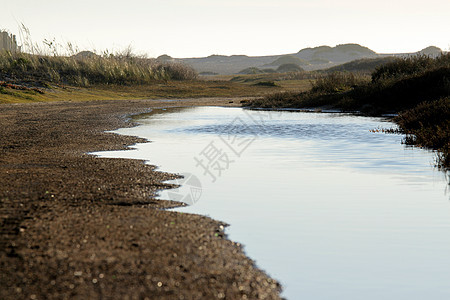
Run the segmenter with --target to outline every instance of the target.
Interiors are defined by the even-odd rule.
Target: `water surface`
[[[183,200],[193,205],[177,211],[206,215],[230,224],[226,231],[232,240],[242,243],[247,254],[267,273],[281,282],[287,299],[450,299],[450,208],[445,173],[433,169],[434,155],[430,152],[401,145],[402,136],[371,131],[382,128],[393,128],[393,124],[384,119],[361,117],[344,114],[248,111],[237,108],[198,108],[157,110],[138,119],[141,126],[117,130],[122,134],[135,135],[149,139],[151,143],[139,144],[131,151],[102,152],[100,156],[144,159],[166,171],[187,174],[181,189],[161,192],[161,199]]]

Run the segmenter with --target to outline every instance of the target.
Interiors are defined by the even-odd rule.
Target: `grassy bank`
[[[405,143],[440,150],[438,165],[445,168],[449,169],[449,156],[450,78],[450,54],[446,53],[436,58],[420,56],[397,59],[376,68],[369,77],[346,72],[335,72],[320,77],[312,83],[312,88],[308,91],[297,93],[292,92],[284,93],[275,93],[262,98],[251,101],[247,106],[263,108],[310,108],[323,107],[339,109],[346,111],[359,111],[368,115],[379,115],[385,113],[401,113],[395,120],[399,125],[402,131],[408,134]]]
[[[437,162],[438,167],[445,169],[450,169],[450,97],[446,97],[435,101],[424,102],[411,109],[402,112],[393,120],[398,124],[401,131],[407,135],[405,141],[406,144],[419,146],[431,149],[439,150]]]
[[[160,62],[156,60],[137,56],[130,53],[99,55],[89,52],[82,52],[76,55],[66,56],[36,55],[21,53],[0,52],[0,103],[8,103],[46,101],[73,101],[96,100],[125,99],[186,98],[205,97],[230,97],[263,96],[280,87],[272,87],[220,80],[199,80],[196,72],[191,67],[180,64]]]
[[[191,80],[196,79],[197,73],[190,67],[179,64],[167,63],[163,63],[153,59],[136,56],[130,53],[105,55],[101,56],[91,52],[82,52],[76,55],[66,56],[35,55],[24,53],[13,53],[4,51],[0,53],[0,78],[5,81],[40,84],[44,85],[48,83],[73,85],[86,87],[95,84],[117,84],[121,85],[132,84],[148,84],[160,80]]]
[[[236,83],[219,81],[206,81],[197,80],[193,81],[159,81],[151,84],[139,85],[93,85],[89,87],[59,86],[53,86],[49,89],[38,88],[44,93],[38,92],[34,88],[26,89],[17,89],[9,87],[2,87],[0,82],[0,103],[22,103],[39,102],[62,101],[81,101],[123,99],[163,99],[186,98],[225,97],[235,98],[236,97],[248,97],[263,96],[277,88],[261,86],[254,86]]]
[[[365,113],[373,115],[390,112],[398,112],[402,110],[411,108],[424,101],[436,100],[449,95],[450,89],[450,53],[434,59],[422,56],[402,59],[397,59],[392,62],[377,68],[369,77],[346,72],[336,72],[322,76],[312,83],[312,87],[309,91],[298,93],[276,93],[254,101],[249,104],[253,107],[274,108],[284,107],[299,108],[325,106],[346,110],[359,110]]]

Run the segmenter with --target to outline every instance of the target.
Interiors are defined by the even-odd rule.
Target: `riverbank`
[[[23,85],[11,84],[4,82],[0,81],[0,104],[15,103],[26,103],[45,102],[68,101],[114,100],[145,99],[176,99],[224,97],[236,98],[239,97],[248,97],[263,96],[280,88],[277,87],[268,87],[222,81],[206,81],[202,80],[188,81],[180,81],[156,82],[152,84],[140,85],[98,85],[87,87],[80,87],[64,85],[62,86],[52,85],[47,88],[37,87],[28,87]]]
[[[298,93],[293,92],[283,93],[277,93],[258,99],[253,100],[244,105],[254,108],[268,108],[272,109],[291,108],[297,109],[304,108],[325,108],[353,112],[358,111],[366,115],[377,116],[384,114],[400,114],[394,121],[399,125],[401,132],[408,135],[404,143],[438,151],[436,165],[440,168],[449,170],[450,166],[450,137],[448,131],[450,127],[450,53],[433,58],[423,55],[398,59],[380,66],[373,71],[370,78],[351,73],[331,73],[315,81],[309,91]]]
[[[123,149],[143,139],[113,134],[104,131],[135,125],[126,116],[145,112],[154,107],[209,105],[239,105],[241,99],[205,99],[164,101],[152,100],[137,100],[4,104],[0,106],[1,145],[0,168],[1,229],[0,240],[1,291],[0,298],[5,299],[201,299],[279,299],[280,285],[256,268],[252,260],[246,257],[240,245],[227,240],[223,230],[224,224],[206,217],[173,212],[159,209],[178,206],[179,203],[155,200],[153,196],[157,190],[171,186],[161,182],[173,178],[173,174],[156,172],[153,167],[136,160],[96,158],[85,153],[93,151]]]

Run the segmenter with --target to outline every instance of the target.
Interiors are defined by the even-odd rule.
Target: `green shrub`
[[[257,84],[253,84],[256,86],[260,86],[275,87],[277,86],[275,82],[273,81],[263,81],[259,82],[255,83]]]

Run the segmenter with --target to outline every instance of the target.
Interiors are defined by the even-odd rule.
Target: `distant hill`
[[[274,69],[270,68],[264,69],[253,67],[246,68],[238,72],[237,74],[242,75],[256,74],[273,73],[282,73],[295,72],[299,72],[304,71],[301,67],[296,64],[283,64],[278,67],[278,68]]]
[[[437,47],[431,46],[414,53],[379,54],[368,48],[357,44],[342,44],[334,47],[324,46],[303,49],[296,53],[280,55],[264,56],[258,56],[234,55],[230,56],[220,55],[213,55],[201,58],[173,58],[173,60],[192,66],[197,72],[209,74],[213,73],[222,74],[236,74],[249,68],[265,69],[266,73],[268,69],[275,70],[280,66],[284,64],[294,64],[299,66],[306,71],[327,69],[354,61],[365,59],[383,58],[392,56],[399,57],[421,54],[436,56],[443,51]],[[360,61],[352,66],[346,66],[343,68],[371,68],[371,64],[375,64],[379,61],[365,62]],[[166,55],[161,59],[172,59],[172,58]],[[246,72],[255,70],[248,69]]]
[[[342,44],[335,47],[323,46],[312,48],[307,48],[299,51],[296,56],[302,59],[307,61],[320,59],[321,60],[326,60],[332,62],[346,62],[357,59],[374,57],[378,54],[368,48],[357,44]]]
[[[216,55],[211,55],[211,56],[200,58],[190,58],[176,59],[182,62],[193,67],[198,73],[205,72],[212,72],[222,74],[236,74],[242,70],[247,68],[256,67],[260,67],[266,64],[270,63],[281,56],[273,56],[251,57],[243,55],[234,55],[230,56]]]
[[[426,55],[432,57],[436,57],[442,54],[443,53],[442,49],[439,48],[434,46],[429,46],[419,51],[412,53],[397,53],[383,54],[379,54],[379,56],[386,56],[405,57],[417,55]]]
[[[436,57],[442,54],[443,51],[439,48],[434,46],[430,46],[428,47],[423,49],[418,52],[419,54],[428,55],[426,56]]]
[[[299,65],[290,63],[288,63],[286,64],[282,64],[275,70],[279,73],[298,72],[304,71],[303,70]]]
[[[278,58],[274,61],[264,66],[266,67],[270,67],[268,66],[274,67],[278,67],[282,65],[289,64],[293,64],[299,66],[305,66],[309,64],[309,62],[293,55],[284,55]]]
[[[164,54],[165,55],[161,55],[155,59],[158,61],[161,62],[173,62],[174,60],[171,56]]]

